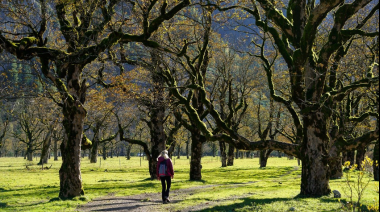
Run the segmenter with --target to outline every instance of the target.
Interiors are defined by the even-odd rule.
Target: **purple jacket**
[[[174,175],[174,173],[173,166],[170,158],[166,160],[167,170],[167,176],[171,176],[172,179]],[[159,164],[166,159],[163,158],[165,157],[159,157],[157,163],[156,174],[158,178],[159,175]]]

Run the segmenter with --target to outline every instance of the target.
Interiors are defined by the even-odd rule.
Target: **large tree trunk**
[[[152,136],[152,145],[150,154],[150,156],[148,152],[145,152],[145,155],[146,153],[149,164],[149,171],[151,179],[157,179],[156,169],[157,167],[157,159],[162,151],[165,149],[165,139],[164,141],[162,137],[160,139],[159,137],[153,138]]]
[[[364,160],[367,148],[366,146],[360,146],[357,150],[356,154],[356,158],[355,163],[357,164],[357,168],[358,170],[362,170],[362,163]]]
[[[81,72],[83,67],[79,65],[70,65],[67,71],[67,89],[70,94],[64,94],[63,99],[63,124],[65,131],[63,140],[61,144],[62,165],[59,171],[60,183],[60,188],[59,197],[62,199],[72,198],[77,196],[84,195],[84,192],[82,184],[80,164],[81,159],[80,156],[82,146],[87,147],[92,144],[90,142],[86,137],[83,137],[83,132],[84,120],[87,113],[83,106],[85,100],[86,86],[84,81],[82,82],[80,78]]]
[[[329,152],[328,165],[330,169],[330,179],[339,179],[343,176],[342,159],[342,153],[335,147],[337,146],[333,146],[330,150]]]
[[[180,158],[181,147],[179,146],[177,146],[177,159],[181,159]]]
[[[28,146],[26,153],[27,159],[29,161],[33,161],[33,153],[31,149],[31,146]]]
[[[43,143],[43,147],[41,153],[41,157],[39,162],[38,165],[47,164],[48,162],[49,157],[50,153],[50,149],[52,138],[51,134],[53,129],[49,129],[49,131],[46,136]]]
[[[92,141],[91,153],[90,156],[91,154],[90,159],[90,163],[94,163],[98,162],[98,154],[99,142],[97,138],[94,138]]]
[[[326,195],[330,194],[331,190],[329,184],[329,178],[330,180],[329,171],[330,173],[329,167],[327,164],[328,159],[325,155],[324,148],[328,147],[329,138],[327,134],[326,123],[327,117],[325,117],[323,113],[319,112],[315,112],[304,116],[304,140],[302,146],[301,156],[302,162],[301,189],[300,195],[315,196],[319,196]]]
[[[373,165],[374,179],[375,181],[379,181],[379,140],[378,140],[375,145],[373,155]]]
[[[152,180],[157,178],[156,170],[157,164],[157,159],[161,152],[166,149],[167,136],[165,130],[165,115],[166,107],[165,96],[165,91],[163,88],[165,81],[163,77],[157,73],[161,71],[159,67],[160,59],[156,53],[157,52],[152,52],[152,59],[156,65],[156,69],[152,71],[152,78],[154,86],[153,96],[153,100],[152,104],[147,105],[151,114],[150,119],[149,125],[151,138],[151,146],[150,155],[146,152],[148,158],[149,164],[149,172]],[[173,152],[174,149],[169,151],[170,156]],[[172,141],[175,142],[175,140]]]
[[[40,165],[43,164],[47,164],[48,162],[49,157],[50,153],[50,151],[51,139],[48,139],[48,141],[46,145],[46,146],[45,148],[45,143],[43,148],[44,149],[42,149],[40,161],[38,164]]]
[[[342,160],[342,156],[339,155],[335,157],[330,159],[329,161],[330,173],[330,179],[341,179],[342,175],[343,177]]]
[[[130,160],[130,156],[132,144],[128,144],[128,146],[126,152],[126,156],[127,160]]]
[[[226,147],[226,143],[223,141],[219,141],[220,150],[222,167],[227,167],[227,160]]]
[[[201,171],[202,167],[201,162],[203,142],[205,142],[205,140],[204,138],[199,131],[193,131],[192,134],[191,154],[190,169],[190,180],[201,180],[202,178]]]
[[[107,144],[103,143],[102,148],[102,154],[103,160],[106,160],[107,158],[107,150],[106,145]]]
[[[156,169],[157,165],[157,159],[161,152],[166,149],[166,134],[164,130],[164,109],[155,111],[156,115],[152,115],[151,118],[151,148],[150,152],[151,158],[148,157],[149,165],[149,171],[151,179],[157,179]],[[147,152],[146,154],[148,156],[149,156]]]
[[[229,146],[227,156],[227,166],[233,166],[234,164],[234,151],[235,147],[231,144],[229,144]]]
[[[270,155],[273,150],[269,150],[269,149],[267,150],[261,150],[260,153],[259,157],[260,168],[262,168],[266,167],[268,159]]]
[[[75,102],[73,99],[73,102],[66,101],[64,105],[63,111],[64,117],[63,124],[65,129],[65,133],[63,141],[61,145],[62,165],[59,171],[60,181],[60,188],[59,197],[63,199],[72,198],[77,196],[84,195],[84,192],[82,184],[80,165],[80,157],[82,137],[84,121],[85,115],[86,117],[86,112],[79,102]]]
[[[151,145],[150,155],[149,152],[145,152],[146,155],[149,162],[149,171],[151,179],[157,179],[156,169],[157,167],[157,159],[162,151],[165,149],[166,139],[166,135],[163,128],[163,124],[160,126],[154,125],[152,122],[153,126],[153,130],[151,130]]]

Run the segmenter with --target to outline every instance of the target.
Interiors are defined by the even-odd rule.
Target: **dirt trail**
[[[218,205],[221,201],[244,198],[254,195],[254,193],[250,193],[237,196],[232,196],[225,199],[220,199],[215,201],[211,201],[179,210],[173,209],[173,205],[187,198],[187,197],[199,192],[203,192],[207,189],[213,187],[217,187],[221,186],[233,188],[247,185],[248,184],[257,183],[255,182],[249,182],[245,183],[228,185],[210,185],[191,187],[192,188],[174,190],[170,192],[170,197],[171,203],[167,204],[162,204],[161,196],[161,192],[153,193],[146,193],[137,195],[129,196],[107,196],[100,198],[96,199],[89,203],[78,208],[78,211],[84,212],[87,211],[119,211],[142,212],[158,212],[179,211],[184,212],[197,211]],[[284,175],[289,175],[292,171],[290,171]],[[298,167],[294,169],[295,171]]]
[[[119,197],[113,196],[108,196],[93,200],[93,201],[79,208],[78,207],[78,211],[130,211],[137,212],[160,211],[174,211],[169,209],[172,207],[170,205],[185,199],[185,197],[193,194],[197,192],[197,191],[201,193],[202,189],[220,185],[208,185],[204,186],[198,186],[190,188],[171,191],[170,194],[171,204],[162,204],[161,196],[161,192],[153,193],[148,193],[130,196],[123,196]]]

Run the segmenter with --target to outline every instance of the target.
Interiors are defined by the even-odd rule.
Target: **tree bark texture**
[[[151,114],[150,115],[150,122],[148,123],[150,130],[151,138],[151,142],[150,159],[148,154],[147,154],[149,162],[149,170],[151,179],[156,179],[157,177],[156,175],[157,159],[161,152],[166,149],[167,135],[165,131],[165,114],[166,108],[165,95],[166,97],[165,91],[162,87],[165,85],[165,81],[163,77],[157,73],[161,72],[161,70],[159,67],[160,61],[157,54],[156,55],[154,51],[152,54],[152,59],[155,65],[155,69],[152,70],[153,90],[153,99],[151,103],[147,105]],[[174,149],[169,151],[171,156]]]
[[[342,175],[343,177],[342,160],[342,156],[338,155],[340,156],[338,156],[334,158],[330,158],[329,162],[330,172],[330,179],[341,179]]]
[[[106,160],[108,156],[107,154],[107,150],[106,145],[107,144],[103,143],[102,147],[103,151],[102,149],[102,154],[103,160]]]
[[[177,146],[177,159],[181,159],[180,158],[181,147],[179,146]]]
[[[126,151],[126,156],[127,160],[130,160],[130,156],[131,150],[132,145],[130,144],[129,143]]]
[[[227,166],[233,166],[234,164],[234,153],[235,147],[231,144],[229,144],[227,159]]]
[[[157,165],[157,158],[158,158],[160,154],[164,149],[165,140],[162,140],[162,138],[156,137],[157,138],[152,137],[151,148],[150,155],[146,153],[149,164],[149,171],[151,179],[157,179],[156,169]]]
[[[321,196],[330,194],[331,190],[329,186],[330,172],[329,167],[327,164],[328,161],[325,155],[325,149],[327,145],[328,147],[329,138],[327,134],[326,123],[327,118],[320,112],[314,112],[304,116],[304,140],[302,144],[302,149],[301,154],[302,164],[301,187],[300,195]]]
[[[203,142],[205,142],[204,136],[203,138],[200,133],[201,132],[194,132],[193,130],[192,135],[191,153],[190,170],[190,180],[201,180],[202,178],[201,170],[202,168],[201,162],[203,147]]]
[[[41,153],[41,157],[39,162],[38,165],[47,164],[48,162],[49,157],[50,153],[50,149],[52,138],[52,134],[53,128],[50,128],[44,140],[42,149]]]
[[[59,171],[60,181],[60,188],[59,197],[63,199],[72,198],[77,196],[84,195],[84,192],[82,184],[80,165],[80,157],[82,137],[83,128],[86,112],[79,102],[76,101],[72,102],[66,102],[63,109],[64,117],[63,123],[65,130],[65,135],[61,147],[62,161],[62,165]]]
[[[157,101],[156,105],[153,105],[158,107],[155,107],[151,108],[151,125],[150,129],[151,139],[151,148],[150,152],[151,156],[151,159],[149,159],[149,172],[152,180],[157,178],[156,173],[157,159],[161,152],[162,151],[166,149],[166,141],[167,137],[164,129],[165,117],[165,107],[163,106],[163,102]],[[163,101],[162,98],[161,101]]]
[[[83,134],[84,120],[88,112],[83,107],[85,100],[86,89],[85,82],[81,80],[81,75],[83,67],[80,65],[69,65],[66,76],[68,93],[64,94],[62,98],[63,104],[62,106],[63,110],[63,124],[65,132],[63,140],[60,147],[62,158],[62,165],[59,171],[60,181],[60,188],[59,197],[62,199],[72,198],[77,196],[84,195],[83,185],[82,184],[80,164],[81,160],[80,155],[82,147],[91,147],[91,142]]]
[[[219,141],[220,151],[220,155],[221,159],[222,167],[227,167],[227,160],[226,147],[226,143],[223,141]]]
[[[91,151],[90,158],[90,163],[97,163],[98,153],[98,149],[99,143],[98,139],[94,137],[93,142],[92,140],[93,144],[92,147],[90,151]]]
[[[41,152],[41,156],[40,161],[38,164],[39,165],[43,164],[47,164],[48,162],[49,157],[50,153],[51,139],[50,137],[48,140],[44,142],[43,148]]]
[[[58,161],[58,141],[56,140],[54,140],[54,145],[53,149],[54,153],[54,161]]]
[[[26,154],[28,162],[29,161],[33,161],[33,153],[31,151],[27,151]]]
[[[267,166],[267,162],[270,155],[273,150],[261,150],[259,156],[260,168],[263,168]]]

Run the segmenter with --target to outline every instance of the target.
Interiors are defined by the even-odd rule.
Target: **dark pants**
[[[161,176],[160,179],[161,179],[162,189],[162,200],[164,201],[169,198],[169,193],[171,185],[171,177],[169,176]]]

